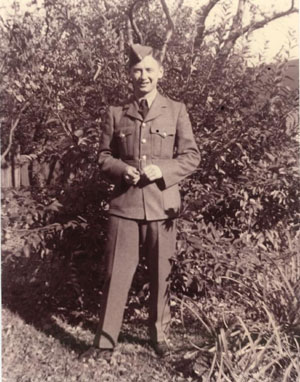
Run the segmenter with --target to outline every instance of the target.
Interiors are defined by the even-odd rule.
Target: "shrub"
[[[188,317],[207,338],[206,354],[212,363],[208,378],[237,380],[239,375],[257,380],[275,375],[287,381],[298,375],[297,358],[299,331],[299,257],[297,250],[299,222],[299,165],[297,93],[284,85],[289,56],[281,56],[270,66],[261,61],[254,67],[249,68],[249,52],[245,46],[224,50],[231,42],[225,37],[230,23],[224,2],[224,18],[213,33],[197,45],[201,35],[199,27],[197,38],[191,33],[189,19],[193,10],[183,7],[177,17],[176,37],[170,45],[165,64],[165,75],[160,90],[173,98],[183,100],[187,105],[202,158],[199,169],[181,184],[183,209],[178,230],[178,244],[171,281],[172,295],[182,300],[177,306],[184,319]],[[45,1],[44,13],[16,15],[1,31],[2,54],[4,59],[2,88],[3,144],[8,145],[12,125],[16,125],[11,151],[20,145],[22,154],[28,154],[40,162],[60,163],[61,175],[53,185],[42,184],[33,176],[33,189],[3,193],[4,240],[15,234],[23,241],[23,255],[54,256],[55,261],[65,261],[70,270],[69,276],[78,295],[82,292],[76,280],[75,258],[82,253],[97,257],[102,251],[105,236],[107,201],[111,187],[101,179],[97,163],[102,120],[108,104],[123,101],[128,92],[124,38],[127,19],[124,6],[119,4],[109,7],[107,2],[100,3],[90,0],[67,5],[60,1]],[[161,45],[161,31],[165,21],[157,7],[149,3],[138,19],[145,29],[146,43]],[[153,23],[148,23],[151,13],[157,16]],[[10,256],[11,261],[21,253],[17,251]]]

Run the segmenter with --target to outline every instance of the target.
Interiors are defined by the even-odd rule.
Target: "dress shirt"
[[[137,99],[138,105],[139,105],[142,99],[146,99],[147,101],[147,102],[149,109],[150,109],[153,102],[157,94],[157,89],[154,89],[154,90],[147,94],[143,97],[141,97]]]

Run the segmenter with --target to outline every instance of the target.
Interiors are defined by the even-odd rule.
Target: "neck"
[[[139,100],[142,98],[150,98],[155,96],[157,92],[157,89],[156,88],[151,91],[152,92],[146,93],[141,93],[137,91],[134,92],[135,97],[138,101]]]

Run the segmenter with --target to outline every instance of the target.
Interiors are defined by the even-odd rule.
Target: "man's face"
[[[130,74],[134,87],[135,93],[138,97],[143,96],[149,93],[157,87],[158,80],[163,77],[163,69],[159,62],[155,60],[152,56],[149,55],[144,57],[142,61],[131,67]]]

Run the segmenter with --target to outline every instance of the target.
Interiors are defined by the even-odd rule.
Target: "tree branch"
[[[233,28],[236,29],[241,27],[242,25],[243,18],[245,7],[246,0],[239,0],[236,14],[233,19]]]
[[[291,5],[289,9],[285,11],[274,13],[273,15],[266,17],[262,20],[254,22],[244,27],[238,28],[234,28],[227,38],[224,42],[224,45],[222,49],[223,55],[227,56],[238,38],[247,33],[262,28],[269,23],[277,19],[290,15],[290,14],[298,12],[298,9],[294,7],[294,0],[292,0]]]
[[[13,136],[14,132],[18,125],[20,121],[21,116],[24,111],[27,107],[28,106],[28,102],[24,102],[26,103],[24,104],[19,112],[17,117],[16,120],[11,122],[11,127],[9,135],[9,140],[8,145],[6,149],[1,156],[1,163],[3,162],[6,156],[9,152],[11,148],[13,141]]]
[[[243,28],[242,23],[242,18],[244,11],[244,7],[246,0],[239,0],[237,11],[233,21],[232,26],[227,38],[223,42],[223,46],[221,46],[219,51],[218,56],[214,61],[212,67],[213,69],[208,77],[213,78],[216,74],[224,64],[236,42],[237,39],[248,32],[256,30],[263,27],[270,22],[274,20],[288,15],[294,13],[298,11],[294,6],[294,0],[292,0],[290,8],[286,11],[278,12],[268,17],[266,17],[262,20],[251,23]],[[203,91],[203,99],[206,99],[208,94],[208,90],[206,87]],[[209,83],[209,81],[206,82]]]
[[[131,45],[133,44],[133,36],[130,18],[128,18],[127,21],[127,28],[128,40],[128,44]]]
[[[257,30],[258,29],[262,28],[267,24],[270,22],[282,17],[287,16],[291,14],[299,12],[298,11],[298,9],[294,7],[291,7],[289,10],[277,13],[274,13],[274,14],[270,16],[265,18],[264,20],[258,21],[254,23],[244,27],[241,32],[241,35],[246,33],[249,31]]]
[[[124,31],[122,28],[119,32],[119,58],[122,59],[124,52],[125,48],[124,37]]]
[[[138,37],[138,42],[142,44],[144,43],[144,40],[142,34],[139,29],[134,19],[134,13],[136,6],[140,3],[144,2],[144,0],[136,0],[131,6],[129,9],[128,14],[128,16],[130,21],[131,27],[137,35]],[[130,42],[131,45],[133,42],[133,37]],[[130,36],[130,32],[128,30],[129,34]],[[132,38],[132,33],[131,36]],[[130,38],[129,39],[130,41]]]
[[[199,49],[201,47],[203,40],[205,36],[205,23],[208,16],[211,11],[214,7],[220,0],[210,0],[208,4],[204,6],[197,12],[199,17],[198,20],[198,24],[197,33],[194,42],[194,47],[195,49]]]
[[[165,0],[160,0],[162,7],[167,19],[168,23],[168,28],[166,34],[165,41],[161,50],[160,58],[162,63],[165,56],[167,45],[172,35],[175,28],[174,23],[170,14],[169,9],[167,5]],[[178,10],[181,3],[180,2],[175,13],[175,15]]]

